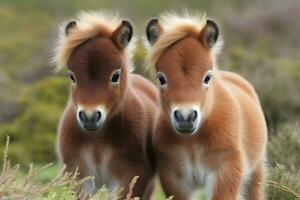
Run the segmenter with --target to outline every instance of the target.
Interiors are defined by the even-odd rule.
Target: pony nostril
[[[80,121],[84,123],[88,122],[89,120],[87,116],[84,111],[79,111],[78,116]]]
[[[98,110],[91,112],[87,112],[83,110],[79,110],[77,113],[77,121],[81,129],[88,131],[93,131],[98,130],[101,126],[105,118],[105,114],[103,111],[103,113],[99,110]]]
[[[180,112],[181,111],[175,110],[174,113],[174,117],[177,122],[181,122],[184,121],[184,117],[183,116]]]
[[[197,111],[192,111],[188,118],[188,121],[193,122],[195,122],[197,118],[198,114],[197,115]]]
[[[102,115],[100,111],[98,111],[94,112],[94,113],[91,120],[92,122],[97,123],[101,120],[101,117]]]

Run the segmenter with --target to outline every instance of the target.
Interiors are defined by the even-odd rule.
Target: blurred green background
[[[59,24],[63,21],[73,16],[80,10],[108,10],[117,11],[134,22],[136,35],[143,35],[147,20],[166,10],[182,11],[184,9],[203,12],[219,22],[225,42],[224,50],[219,59],[219,68],[233,71],[242,75],[254,85],[259,95],[268,124],[270,136],[269,159],[270,165],[274,166],[279,163],[290,172],[298,171],[300,167],[300,135],[298,126],[300,114],[300,0],[255,0],[251,1],[241,0],[188,0],[184,1],[174,0],[163,1],[159,0],[144,1],[136,0],[125,1],[107,0],[64,0],[0,0],[0,145],[0,151],[3,150],[7,134],[11,137],[10,151],[9,153],[12,163],[20,163],[25,168],[32,162],[39,164],[43,164],[56,161],[56,154],[55,147],[57,123],[66,103],[68,95],[70,82],[64,72],[55,75],[48,63],[54,46]],[[150,78],[148,73],[144,70],[144,61],[145,51],[140,43],[137,50],[135,58],[136,72],[144,75]]]

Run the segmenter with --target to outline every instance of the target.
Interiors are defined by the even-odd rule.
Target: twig
[[[294,195],[299,198],[300,198],[300,195],[290,188],[284,185],[282,185],[276,182],[269,180],[267,181],[267,185],[277,188],[290,193]]]

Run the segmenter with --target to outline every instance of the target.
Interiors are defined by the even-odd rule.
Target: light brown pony
[[[163,189],[167,196],[174,195],[175,199],[183,200],[192,198],[194,192],[204,184],[207,199],[218,200],[237,200],[246,197],[250,200],[259,200],[264,199],[264,163],[266,151],[267,135],[266,124],[259,100],[252,86],[243,78],[233,73],[219,70],[216,66],[216,55],[220,46],[219,31],[217,24],[213,20],[208,20],[204,17],[192,16],[178,16],[174,14],[167,14],[158,19],[154,19],[149,22],[146,31],[149,46],[148,63],[155,68],[160,88],[161,108],[155,123],[153,142],[157,156],[157,167]]]
[[[63,26],[54,61],[58,70],[67,65],[72,83],[70,97],[58,128],[58,150],[60,159],[67,167],[67,171],[72,172],[79,167],[80,177],[95,176],[95,187],[92,182],[85,183],[85,190],[93,195],[104,183],[111,191],[123,188],[122,198],[127,194],[129,184],[135,175],[139,177],[131,195],[142,197],[142,199],[149,199],[152,192],[154,171],[148,158],[148,144],[158,103],[158,92],[154,85],[140,76],[131,73],[130,55],[132,50],[130,43],[133,32],[131,24],[125,20],[96,13],[81,13],[76,19]]]

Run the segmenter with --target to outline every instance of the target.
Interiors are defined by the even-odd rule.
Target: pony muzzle
[[[171,113],[171,119],[172,125],[176,132],[181,135],[189,135],[193,134],[198,130],[201,118],[201,114],[199,110],[200,109],[190,108],[175,108],[177,109],[173,109]]]
[[[105,120],[106,116],[106,112],[102,109],[97,108],[93,110],[88,110],[80,108],[77,112],[77,121],[81,129],[85,131],[95,131],[99,130],[102,126]]]

